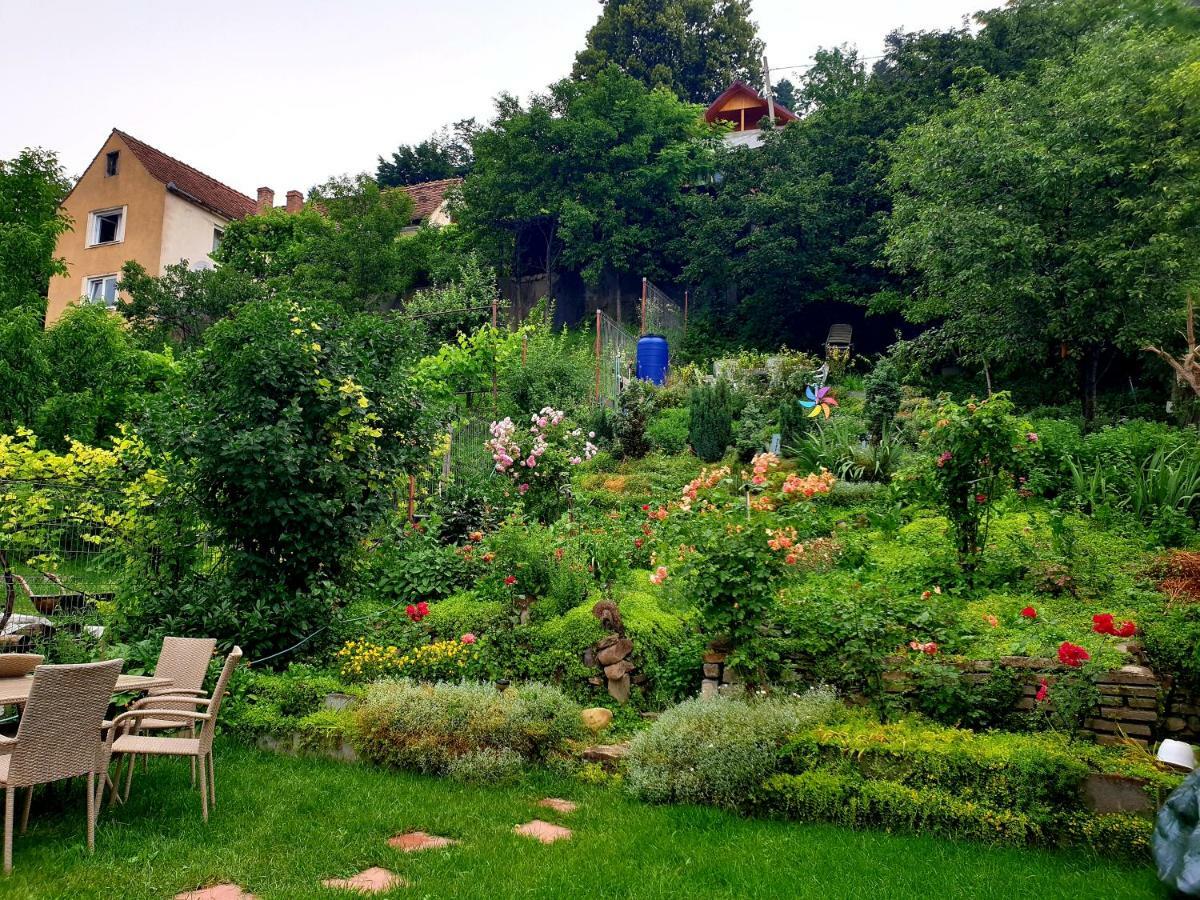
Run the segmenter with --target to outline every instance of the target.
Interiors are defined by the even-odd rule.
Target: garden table
[[[6,677],[0,678],[0,706],[23,706],[28,699],[33,680],[32,674],[26,676]],[[141,692],[157,688],[170,687],[173,679],[121,674],[117,680],[114,694],[129,692]]]

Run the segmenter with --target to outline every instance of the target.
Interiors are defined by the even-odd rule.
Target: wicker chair
[[[125,791],[125,800],[130,794],[137,756],[188,757],[198,766],[203,819],[207,821],[210,802],[215,807],[215,773],[212,756],[212,747],[218,713],[230,679],[242,656],[241,648],[235,646],[225,662],[211,697],[164,694],[151,699],[150,703],[117,716],[110,726],[106,759],[115,754],[118,758],[117,770],[113,780],[114,788],[110,803],[116,801],[120,783],[122,764],[128,759],[129,771]],[[199,734],[191,736],[154,736],[141,733],[141,723],[154,720],[169,720],[183,725],[199,723]],[[102,780],[97,803],[103,800],[104,784]],[[190,710],[178,709],[185,703],[192,705]]]
[[[119,659],[79,665],[42,665],[35,669],[32,685],[15,738],[0,738],[0,783],[5,789],[4,870],[7,875],[12,869],[12,845],[16,788],[28,788],[22,818],[22,834],[27,826],[33,787],[40,784],[88,775],[87,822],[88,850],[93,851],[97,810],[94,776],[104,767],[102,724],[124,662]]]

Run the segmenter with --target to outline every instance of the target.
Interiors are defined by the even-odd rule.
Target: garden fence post
[[[642,281],[641,312],[640,333],[643,336],[646,332],[647,296],[647,278],[643,276]]]
[[[598,405],[600,401],[601,358],[601,312],[598,307],[596,311],[595,338],[594,354],[595,356],[595,389],[594,398]]]

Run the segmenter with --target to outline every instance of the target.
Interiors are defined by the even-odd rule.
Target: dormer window
[[[120,242],[124,238],[126,206],[117,208],[95,211],[89,214],[89,222],[87,236],[87,247]]]
[[[114,176],[118,174],[119,158],[119,151],[112,151],[106,154],[105,173],[106,177]]]

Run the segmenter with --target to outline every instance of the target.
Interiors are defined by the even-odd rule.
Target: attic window
[[[108,177],[117,175],[118,171],[119,151],[112,151],[106,154],[105,175]]]
[[[124,234],[124,221],[125,207],[95,211],[89,214],[88,240],[87,245],[92,246],[119,242],[123,240]]]

